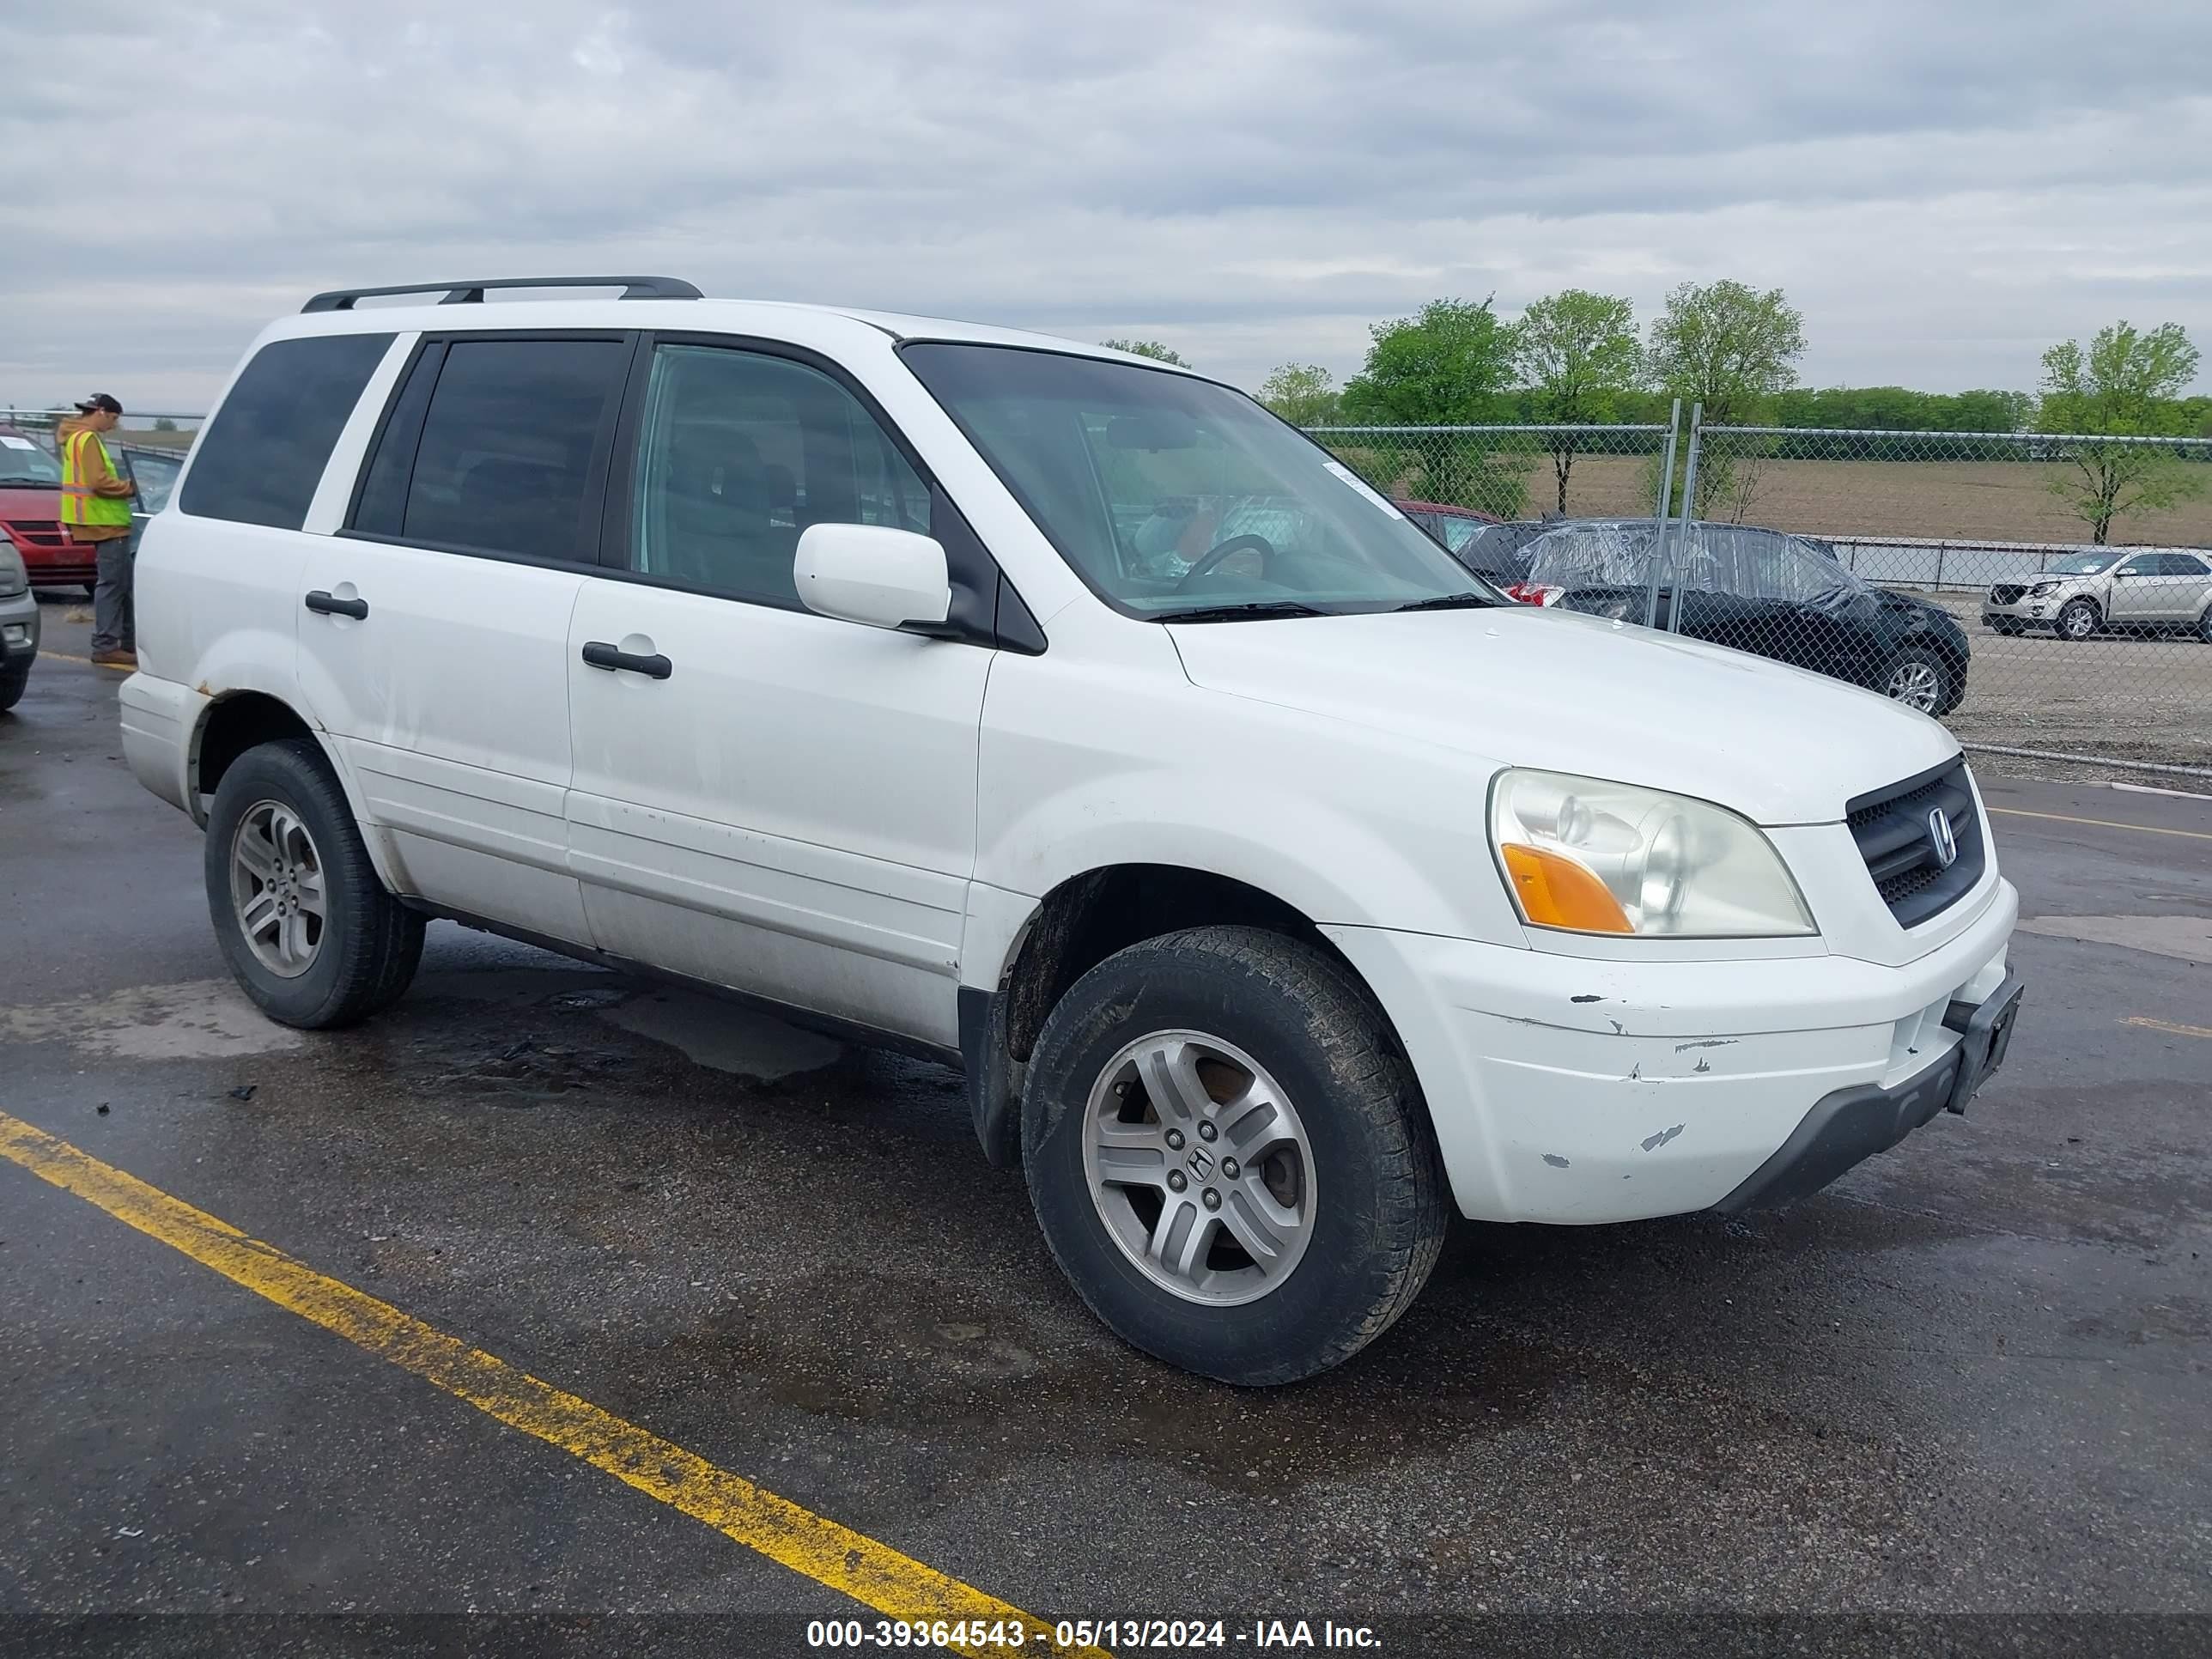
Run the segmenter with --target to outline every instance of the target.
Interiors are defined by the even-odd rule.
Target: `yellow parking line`
[[[2148,1017],[2130,1016],[2123,1018],[2120,1023],[2126,1025],[2154,1030],[2167,1034],[2212,1040],[2212,1028],[2167,1022]]]
[[[1101,1650],[1056,1648],[1051,1626],[867,1536],[793,1503],[340,1281],[324,1276],[274,1248],[20,1120],[0,1112],[0,1155],[263,1297],[422,1378],[501,1422],[559,1448],[769,1559],[896,1620],[1022,1625],[1029,1648],[1090,1655]],[[1004,1652],[991,1647],[957,1647],[961,1652]]]
[[[40,657],[69,661],[109,669],[114,672],[131,672],[120,665],[93,663],[89,658],[41,649],[38,653]]]
[[[1991,813],[2078,824],[2131,830],[2150,834],[2212,841],[2212,833],[2145,825],[2130,823],[1999,807],[1989,807]]]

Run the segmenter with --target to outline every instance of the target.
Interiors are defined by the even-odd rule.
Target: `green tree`
[[[1665,392],[1704,404],[1704,420],[1711,424],[1733,424],[1753,415],[1765,399],[1796,384],[1796,363],[1805,349],[1802,314],[1788,305],[1782,289],[1758,292],[1738,282],[1722,280],[1704,286],[1685,283],[1668,294],[1664,313],[1652,324],[1647,363],[1651,380]]]
[[[1663,392],[1703,405],[1704,422],[1717,427],[1747,422],[1776,395],[1796,383],[1796,364],[1805,350],[1802,314],[1789,306],[1781,289],[1759,291],[1726,278],[1707,284],[1682,283],[1668,295],[1664,311],[1652,324],[1646,360],[1648,375]],[[1722,446],[1712,444],[1701,449],[1695,511],[1703,517],[1711,501],[1729,498],[1738,517],[1749,507],[1749,496],[1735,478],[1735,457]],[[1756,442],[1735,445],[1739,451],[1765,447]]]
[[[1513,364],[1529,392],[1528,410],[1534,422],[1557,426],[1589,425],[1615,420],[1620,396],[1634,389],[1641,374],[1642,358],[1631,301],[1571,288],[1531,303],[1513,331]],[[1587,439],[1570,428],[1547,434],[1547,447],[1554,465],[1558,511],[1566,513],[1573,460]]]
[[[2061,343],[2045,352],[2038,428],[2045,433],[2142,437],[2185,435],[2188,430],[2188,411],[2178,396],[2196,377],[2202,356],[2179,324],[2167,323],[2144,333],[2124,320],[2099,331],[2086,351],[2077,340]],[[2104,544],[2115,519],[2130,513],[2160,510],[2199,495],[2206,488],[2203,472],[2153,445],[2084,442],[2065,446],[2064,457],[2073,471],[2051,480],[2047,487],[2089,526],[2094,543]]]
[[[176,422],[167,416],[155,419],[152,428],[155,432],[172,433],[178,430]]]
[[[1115,338],[1099,342],[1100,346],[1182,367],[1191,367],[1188,360],[1162,342],[1150,340]]]
[[[1363,370],[1344,386],[1340,413],[1360,423],[1420,426],[1479,424],[1508,416],[1514,332],[1496,317],[1492,302],[1439,298],[1414,315],[1375,325]],[[1480,434],[1429,434],[1403,453],[1401,471],[1388,481],[1392,489],[1424,499],[1466,505],[1506,517],[1516,516],[1525,501],[1530,454],[1501,454]]]
[[[1262,383],[1257,394],[1260,401],[1285,421],[1302,428],[1327,424],[1335,419],[1342,397],[1328,370],[1316,365],[1291,362],[1277,367]]]
[[[1478,303],[1452,299],[1429,301],[1416,315],[1376,325],[1362,371],[1344,387],[1342,410],[1349,418],[1381,424],[1428,425],[1475,423],[1493,416],[1511,376],[1512,331],[1496,317],[1490,298]]]

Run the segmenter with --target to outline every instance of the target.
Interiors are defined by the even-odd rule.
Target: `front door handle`
[[[364,620],[368,615],[369,608],[366,601],[360,599],[338,599],[326,590],[314,590],[306,594],[304,603],[307,610],[321,614],[343,616],[356,620]]]
[[[602,641],[589,641],[581,646],[581,659],[588,665],[611,672],[624,671],[638,673],[657,680],[667,680],[672,674],[672,660],[664,654],[639,654],[623,651],[612,644]]]

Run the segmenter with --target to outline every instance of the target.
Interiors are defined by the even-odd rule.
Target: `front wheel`
[[[0,713],[10,709],[20,701],[27,688],[32,662],[32,659],[26,657],[20,667],[11,671],[0,672]]]
[[[1024,1156],[1034,1209],[1055,1258],[1085,1304],[1126,1342],[1178,1366],[1238,1385],[1286,1383],[1339,1364],[1377,1337],[1408,1307],[1436,1262],[1446,1227],[1443,1179],[1413,1078],[1388,1037],[1381,1012],[1346,968],[1311,945],[1257,928],[1220,927],[1190,930],[1132,945],[1083,975],[1048,1017],[1028,1070],[1023,1110]]]
[[[1909,646],[1891,660],[1881,685],[1886,696],[1931,716],[1945,712],[1958,701],[1952,694],[1953,668],[1942,655],[1922,647]]]
[[[2195,631],[2199,638],[2209,644],[2212,644],[2212,605],[2208,605],[2207,609],[2199,616]]]
[[[2091,637],[2098,629],[2102,621],[2101,613],[2094,602],[2086,598],[2080,598],[2067,603],[2056,619],[2057,629],[2061,635],[2070,640],[2083,641]]]
[[[371,863],[348,805],[319,747],[309,738],[259,744],[238,758],[222,775],[207,823],[204,873],[211,917],[221,947],[246,994],[273,1020],[303,1029],[328,1029],[351,1024],[396,1001],[413,976],[422,948],[424,921],[385,890]]]

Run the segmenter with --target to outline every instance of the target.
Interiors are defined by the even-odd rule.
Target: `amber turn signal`
[[[1509,842],[1501,850],[1523,916],[1533,925],[1588,933],[1632,933],[1634,930],[1625,910],[1600,878],[1571,857],[1547,849]]]

